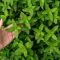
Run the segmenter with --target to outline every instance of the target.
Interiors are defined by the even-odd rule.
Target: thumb
[[[1,28],[3,24],[3,20],[1,18],[0,23],[0,28]]]

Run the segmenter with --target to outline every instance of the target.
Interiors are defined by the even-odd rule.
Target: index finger
[[[0,20],[0,28],[1,28],[3,24],[3,20],[1,18]]]

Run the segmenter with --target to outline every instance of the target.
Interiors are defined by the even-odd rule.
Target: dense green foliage
[[[15,37],[14,41],[10,42],[12,43],[7,46],[7,47],[0,51],[0,60],[60,60],[60,1],[58,0],[0,0],[0,19],[1,17],[4,21],[4,26],[7,26],[12,23],[13,24],[14,24],[13,28],[9,29],[9,31],[15,31],[16,35],[16,39]]]

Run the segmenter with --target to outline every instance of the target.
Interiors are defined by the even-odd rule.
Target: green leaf
[[[55,47],[54,46],[54,51],[59,54],[60,54],[59,48]]]
[[[59,26],[54,26],[52,30],[54,32],[56,32],[57,31]]]
[[[18,44],[19,47],[22,54],[24,54],[25,57],[27,57],[27,50],[23,44],[22,40],[21,43]]]
[[[27,28],[28,26],[28,29],[31,29],[28,17],[22,12],[21,12],[20,17],[21,19],[20,23],[22,23],[26,25]],[[24,17],[24,18],[23,19],[23,17]]]
[[[32,48],[33,43],[31,42],[27,42],[25,45],[28,49],[31,48]]]
[[[45,26],[45,31],[48,33],[51,31],[46,27]]]
[[[50,21],[53,21],[53,15],[49,6],[46,2],[45,4],[45,7],[48,17]]]
[[[58,20],[58,11],[55,11],[54,16],[54,23],[57,24]]]
[[[55,36],[53,33],[52,38],[55,40],[57,40],[56,34]]]
[[[40,5],[42,9],[44,7],[44,3],[45,1],[44,0],[40,0]]]

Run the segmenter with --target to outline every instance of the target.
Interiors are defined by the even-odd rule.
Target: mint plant
[[[3,49],[0,52],[0,60],[60,60],[60,1],[58,0],[0,0],[0,19],[3,19],[4,23],[3,27],[4,26],[5,27],[11,24],[13,24],[13,27],[8,29],[8,31],[12,32],[12,31],[16,33],[16,38],[8,45]]]

